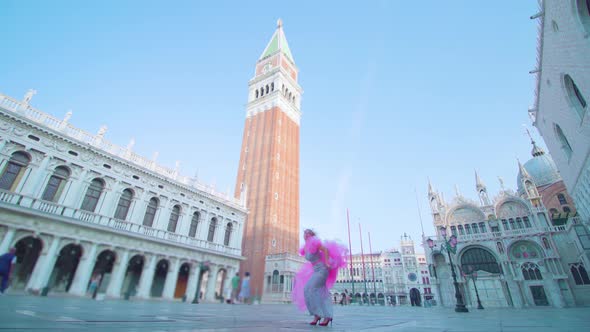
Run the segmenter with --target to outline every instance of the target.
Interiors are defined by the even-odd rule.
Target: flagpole
[[[350,229],[349,216],[349,212],[348,207],[346,211],[347,213],[347,220],[348,230],[349,248],[350,268],[350,275],[352,283],[352,293],[351,297],[353,300],[355,295],[354,288],[354,283],[353,264],[352,255],[351,242]]]
[[[359,221],[359,231],[361,247],[361,258],[363,274],[364,286],[365,290],[364,290],[366,295],[367,293],[366,274],[364,258],[364,254],[362,240],[362,234],[361,225]]]
[[[372,258],[372,250],[371,241],[370,232],[368,232],[369,243],[370,249],[370,255],[369,253],[370,262],[372,270],[373,285],[374,287],[375,301],[377,301],[377,297],[376,284],[375,275],[374,266]]]

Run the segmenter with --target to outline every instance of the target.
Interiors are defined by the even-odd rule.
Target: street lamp
[[[456,303],[455,312],[468,312],[468,310],[465,306],[463,298],[458,285],[457,278],[451,257],[451,253],[456,254],[457,238],[454,234],[447,239],[446,227],[442,226],[439,229],[440,233],[444,240],[444,244],[441,244],[441,248],[440,251],[446,251],[448,255],[450,267],[451,269],[455,291]],[[436,246],[433,240],[429,238],[427,241],[428,245],[431,250]]]
[[[477,301],[478,304],[477,309],[484,309],[481,303],[476,284],[477,276],[477,271],[474,271],[474,270],[473,266],[469,265],[465,267],[467,268],[469,273],[465,273],[465,272],[462,273],[466,280],[467,279],[472,279],[476,295]]]

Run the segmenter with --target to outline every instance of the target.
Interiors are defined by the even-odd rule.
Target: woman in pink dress
[[[337,243],[329,241],[322,242],[316,235],[313,230],[307,229],[304,232],[305,245],[300,250],[300,254],[305,257],[307,261],[296,275],[294,287],[292,295],[294,302],[299,309],[308,311],[315,319],[309,324],[314,325],[318,324],[322,326],[326,326],[333,321],[333,310],[329,290],[333,285],[336,279],[338,273],[338,269],[345,266],[346,247]],[[321,318],[325,319],[320,323],[319,322]]]

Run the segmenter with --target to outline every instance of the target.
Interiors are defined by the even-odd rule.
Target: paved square
[[[116,300],[94,301],[90,299],[8,295],[0,297],[0,331],[107,331],[111,332],[128,331],[340,331],[426,331],[430,332],[447,331],[503,331],[507,332],[588,331],[590,319],[590,308],[555,309],[551,308],[472,310],[468,313],[457,314],[451,309],[444,308],[360,306],[335,306],[334,324],[330,327],[310,326],[306,323],[312,319],[291,305],[252,305],[196,304],[161,302],[120,301]]]

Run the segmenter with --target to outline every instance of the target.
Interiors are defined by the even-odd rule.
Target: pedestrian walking
[[[98,289],[99,284],[102,277],[101,274],[95,274],[91,279],[90,281],[89,288],[88,290],[92,298],[94,298],[96,297],[96,293]]]
[[[231,284],[232,288],[231,293],[231,303],[234,304],[238,299],[238,294],[239,290],[240,282],[239,272],[235,274],[235,275],[231,280]]]
[[[245,303],[250,304],[250,295],[251,297],[250,290],[250,274],[249,272],[245,272],[244,277],[242,280],[240,293],[239,294],[239,298],[241,302]]]
[[[0,256],[0,277],[2,280],[0,286],[0,294],[3,295],[8,286],[10,278],[11,272],[13,271],[13,267],[16,262],[16,248],[12,247],[14,248],[10,248],[9,252],[4,254]]]

